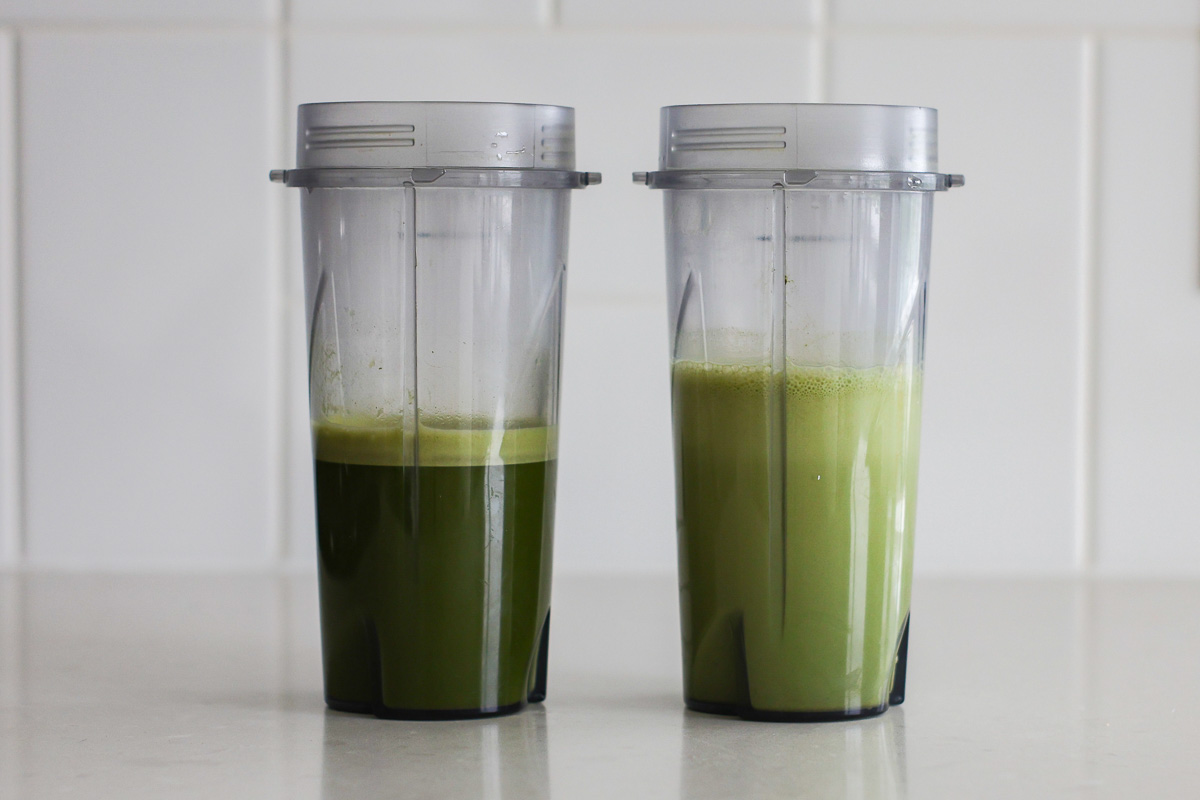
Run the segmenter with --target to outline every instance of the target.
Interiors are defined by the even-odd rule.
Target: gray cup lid
[[[664,170],[720,170],[795,169],[842,171],[884,171],[929,173],[937,171],[937,111],[931,108],[903,106],[822,104],[730,104],[669,106],[661,109],[659,169]]]
[[[484,168],[573,170],[575,165],[574,108],[560,106],[505,103],[437,102],[338,102],[299,105],[297,118],[297,168]]]

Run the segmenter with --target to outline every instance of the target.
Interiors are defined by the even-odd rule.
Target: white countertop
[[[548,700],[514,716],[485,721],[397,722],[326,711],[322,701],[314,576],[92,576],[0,575],[0,798],[365,798],[700,798],[815,797],[1010,798],[1015,797],[1200,798],[1200,581],[916,580],[906,703],[872,720],[820,724],[754,723],[687,712],[681,700],[676,598],[673,577],[612,578],[556,577]]]

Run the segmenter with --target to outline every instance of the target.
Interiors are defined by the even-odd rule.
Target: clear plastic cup
[[[298,168],[272,176],[301,189],[309,336],[309,365],[317,514],[321,620],[326,700],[331,708],[402,718],[457,718],[508,713],[545,697],[561,355],[570,189],[598,182],[599,175],[574,172],[574,111],[568,107],[492,103],[396,103],[317,103],[298,108]]]
[[[635,174],[635,179],[664,190],[685,698],[692,709],[759,719],[822,720],[874,715],[903,700],[916,503],[927,279],[933,193],[963,181],[936,171],[936,111],[926,108],[797,104],[664,107],[659,172]]]

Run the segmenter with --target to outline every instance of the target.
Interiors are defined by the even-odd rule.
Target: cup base
[[[402,720],[455,720],[497,717],[513,714],[523,709],[529,703],[521,702],[497,707],[470,709],[414,709],[392,708],[381,704],[348,702],[326,697],[326,704],[330,709],[341,712],[371,715],[381,719]]]
[[[877,716],[885,712],[890,706],[886,702],[876,707],[839,711],[803,712],[762,710],[747,706],[741,706],[734,704],[712,703],[685,698],[687,709],[703,713],[727,716],[736,716],[746,720],[773,722],[828,722],[861,719]]]

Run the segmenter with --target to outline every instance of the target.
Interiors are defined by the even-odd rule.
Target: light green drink
[[[866,715],[885,711],[909,607],[921,396],[920,372],[909,367],[858,369],[789,365],[785,374],[757,365],[723,365],[683,360],[673,366],[673,389],[685,695],[690,708],[763,718],[816,719]]]

